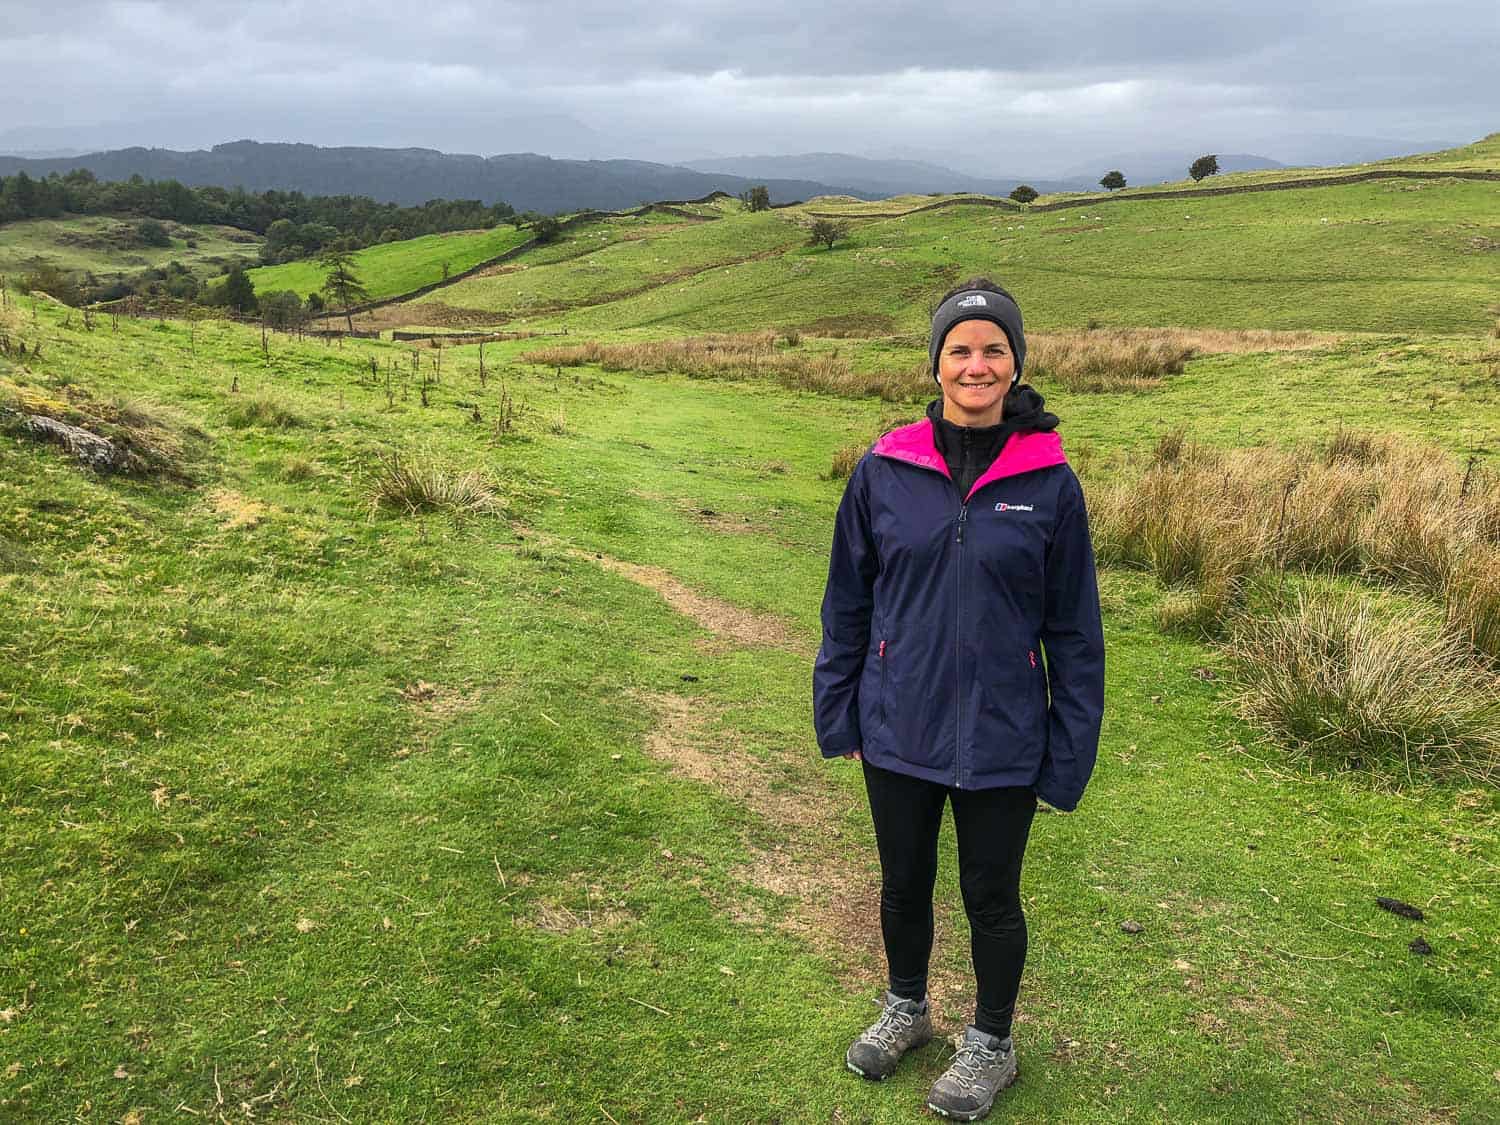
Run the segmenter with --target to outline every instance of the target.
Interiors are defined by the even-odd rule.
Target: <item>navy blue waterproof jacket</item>
[[[959,495],[927,419],[885,434],[855,467],[838,511],[822,614],[823,635],[813,674],[815,731],[824,758],[859,750],[871,765],[964,789],[1026,785],[1056,809],[1076,809],[1095,763],[1104,702],[1104,648],[1094,560],[1082,491],[1054,432],[1013,434],[965,498]]]

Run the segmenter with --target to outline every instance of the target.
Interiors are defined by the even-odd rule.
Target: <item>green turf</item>
[[[759,214],[731,213],[717,222],[689,225],[661,224],[587,255],[588,229],[538,259],[523,254],[499,275],[465,281],[389,312],[393,322],[430,323],[435,305],[468,310],[472,322],[517,323],[583,334],[641,327],[675,332],[817,325],[849,316],[876,317],[893,331],[921,332],[933,299],[955,281],[978,272],[1000,279],[1018,295],[1032,327],[1165,325],[1366,331],[1474,332],[1492,325],[1500,239],[1500,183],[1441,179],[1435,182],[1381,181],[1326,188],[1163,201],[1106,203],[1057,214],[1023,215],[960,205],[894,219],[858,221],[849,240],[831,251],[806,247],[796,209]]]
[[[354,253],[354,272],[374,300],[410,291],[443,280],[445,263],[450,275],[460,273],[526,242],[531,232],[506,225],[483,231],[458,231],[375,245]],[[321,291],[327,273],[314,257],[273,266],[262,266],[248,272],[257,293],[290,290],[305,298],[308,294]]]
[[[502,319],[522,319],[563,308],[611,303],[645,291],[683,291],[695,281],[799,244],[805,236],[774,212],[735,213],[716,221],[697,222],[655,213],[641,218],[603,220],[568,231],[558,243],[521,256],[510,269],[491,276],[475,277],[441,289],[413,302],[412,315],[420,318],[424,303],[493,311]]]
[[[254,234],[229,227],[164,223],[172,237],[171,247],[135,246],[131,233],[138,219],[128,216],[77,216],[68,218],[23,220],[0,225],[0,274],[16,278],[28,270],[33,259],[43,258],[66,272],[90,272],[102,279],[178,262],[204,278],[223,271],[228,260],[254,261],[261,239]]]
[[[11,335],[46,341],[42,360],[0,363],[0,377],[59,398],[66,388],[153,401],[209,435],[192,487],[89,476],[52,449],[0,435],[0,662],[0,1115],[25,1120],[209,1117],[308,1120],[912,1121],[947,1052],[927,1047],[890,1084],[861,1084],[840,1063],[880,984],[873,843],[854,770],[817,760],[808,725],[808,675],[838,483],[822,479],[832,453],[893,408],[754,385],[506,365],[527,344],[491,345],[486,358],[523,406],[517,435],[494,434],[500,385],[477,386],[474,348],[449,349],[429,408],[397,378],[391,403],[366,372],[409,354],[389,343],[300,344],[229,325],[133,322],[92,333],[44,301],[6,314]],[[1017,1032],[1023,1076],[1003,1112],[1036,1121],[1494,1120],[1496,1084],[1496,794],[1421,784],[1399,793],[1286,763],[1222,710],[1226,670],[1214,650],[1161,635],[1152,623],[1161,594],[1147,576],[1104,573],[1110,699],[1098,773],[1078,814],[1039,818],[1026,867],[1032,943]],[[1479,446],[1500,424],[1483,338],[1360,337],[1318,352],[1204,358],[1153,396],[1049,396],[1069,447],[1099,467],[1178,423],[1213,441],[1287,440],[1321,434],[1339,418]],[[711,744],[824,818],[812,832],[672,773],[647,751],[646,693],[679,694],[709,717]],[[420,451],[487,472],[507,504],[503,517],[371,516],[363,492],[379,450]],[[778,845],[864,890],[865,916],[798,936],[774,924],[794,903],[747,885],[740,863]],[[786,624],[790,649],[724,643],[591,555],[659,566],[692,588]],[[939,884],[940,965],[962,978],[967,952],[949,837]],[[294,425],[234,428],[230,409],[255,394],[275,397]],[[1375,908],[1377,893],[1421,904],[1430,921],[1416,925]],[[963,1022],[961,998],[937,1013],[945,1030]],[[1406,950],[1419,933],[1435,948],[1427,959]]]

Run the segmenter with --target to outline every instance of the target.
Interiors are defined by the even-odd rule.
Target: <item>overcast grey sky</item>
[[[201,147],[238,138],[431,148],[483,154],[527,150],[565,156],[677,159],[716,155],[833,151],[936,159],[968,171],[1050,173],[1105,153],[1183,148],[1306,159],[1287,138],[1318,134],[1464,142],[1500,129],[1500,4],[1493,0],[1425,0],[1421,2],[1270,0],[1215,9],[1210,0],[1089,0],[1052,7],[967,2],[791,4],[786,0],[504,3],[260,0],[162,2],[95,0],[3,0],[0,58],[9,96],[0,101],[0,148]]]

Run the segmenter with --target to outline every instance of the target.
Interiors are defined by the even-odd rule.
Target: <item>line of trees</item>
[[[210,186],[190,187],[174,180],[155,181],[136,176],[127,181],[100,181],[87,169],[35,178],[24,171],[0,178],[0,223],[25,219],[97,214],[124,215],[183,223],[220,224],[267,236],[276,261],[316,253],[336,241],[354,250],[373,244],[460,229],[487,229],[510,219],[515,209],[503,202],[487,205],[477,200],[432,200],[419,206],[406,207],[361,196],[308,196],[296,191],[253,192]]]

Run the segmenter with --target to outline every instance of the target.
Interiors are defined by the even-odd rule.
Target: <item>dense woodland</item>
[[[0,176],[0,223],[33,218],[54,218],[66,215],[127,215],[185,223],[221,224],[267,236],[275,224],[286,222],[292,229],[278,227],[271,262],[314,251],[336,240],[351,248],[452,230],[487,228],[509,219],[515,210],[503,201],[488,205],[476,200],[432,200],[417,206],[403,206],[354,195],[309,196],[297,191],[249,191],[211,186],[191,187],[175,180],[147,180],[137,175],[122,181],[102,181],[85,168],[36,178],[21,170],[12,176]]]

